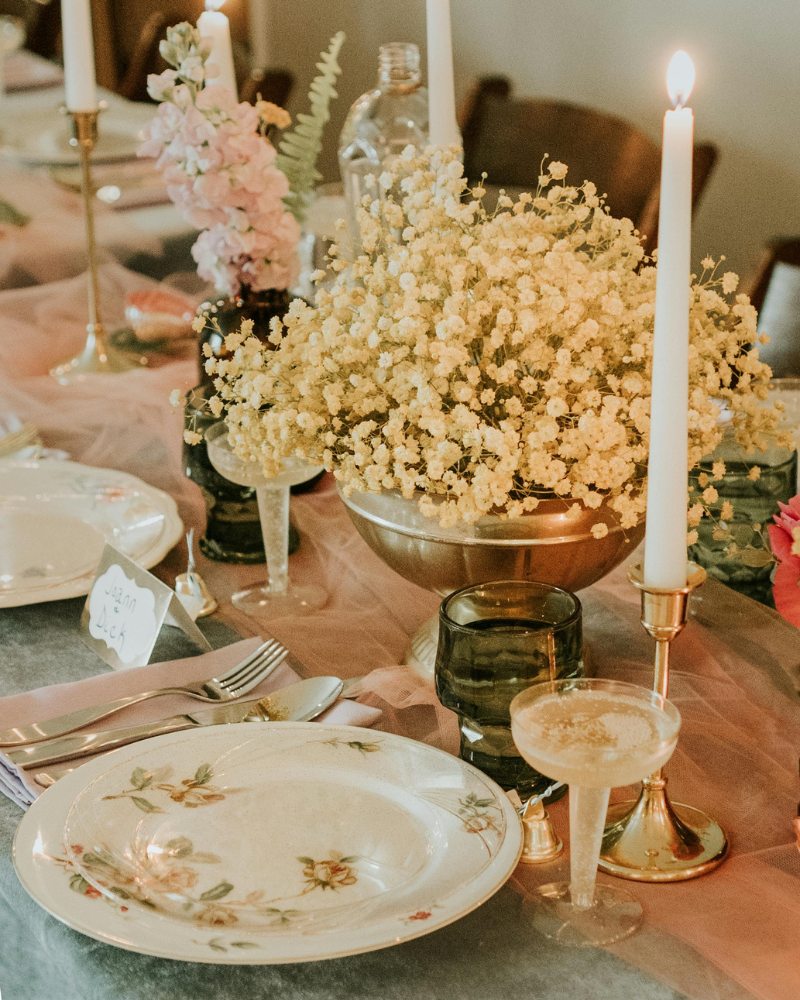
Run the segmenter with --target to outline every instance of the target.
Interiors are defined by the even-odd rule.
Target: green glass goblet
[[[529,581],[511,580],[472,585],[452,593],[441,605],[439,639],[435,672],[436,692],[442,704],[459,714],[462,758],[482,770],[505,789],[515,788],[522,799],[547,791],[555,782],[533,769],[520,754],[512,739],[509,707],[515,696],[538,681],[582,675],[582,608],[576,595],[555,586]]]

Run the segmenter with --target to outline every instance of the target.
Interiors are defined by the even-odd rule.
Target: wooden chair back
[[[775,378],[800,377],[800,238],[779,238],[770,242],[766,248],[761,266],[749,288],[749,293],[753,304],[759,312],[758,330],[768,334],[771,340],[768,344],[759,346],[759,357],[771,367]]]
[[[246,79],[240,88],[240,100],[253,103],[260,98],[282,107],[286,107],[294,85],[294,76],[286,70],[267,70]]]
[[[511,84],[504,76],[482,79],[462,106],[461,117],[466,175],[474,182],[486,170],[490,184],[513,188],[534,189],[544,154],[569,166],[569,180],[578,186],[587,178],[595,183],[600,194],[606,194],[609,207],[615,216],[630,218],[641,233],[646,250],[652,251],[657,240],[661,150],[659,146],[636,126],[613,115],[556,100],[511,98]],[[693,202],[698,201],[712,170],[718,154],[712,145],[695,148]]]

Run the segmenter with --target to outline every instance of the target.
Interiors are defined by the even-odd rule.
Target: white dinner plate
[[[0,608],[58,600],[87,594],[104,545],[107,541],[146,569],[159,563],[184,533],[173,498],[127,473],[65,461],[0,459]]]
[[[55,107],[41,108],[18,113],[0,115],[0,148],[6,157],[27,166],[72,166],[79,163],[79,155],[76,148],[68,144],[71,136],[71,119]],[[114,102],[99,117],[99,138],[92,155],[93,162],[102,163],[118,162],[133,159],[142,140],[140,133],[144,127],[156,114],[156,104],[130,102],[121,104]]]
[[[24,888],[47,911],[77,931],[127,950],[180,960],[230,964],[273,964],[321,960],[383,948],[426,934],[466,915],[500,889],[516,866],[522,847],[521,823],[510,801],[494,782],[458,758],[404,737],[354,727],[277,721],[259,726],[239,724],[161,736],[94,759],[61,779],[36,801],[21,822],[14,842],[14,864]]]

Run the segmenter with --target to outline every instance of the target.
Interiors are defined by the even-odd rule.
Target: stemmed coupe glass
[[[673,754],[680,726],[680,715],[672,703],[649,689],[622,682],[583,678],[539,683],[518,694],[510,705],[513,738],[520,753],[534,768],[548,777],[569,784],[570,814],[570,882],[543,884],[526,900],[525,911],[537,931],[561,944],[577,946],[602,946],[621,940],[638,929],[642,916],[641,905],[627,892],[609,884],[596,884],[597,867],[611,787],[636,783],[662,767]]]
[[[311,466],[301,458],[283,459],[284,471],[273,478],[266,478],[257,464],[245,461],[234,454],[229,443],[227,423],[221,421],[208,428],[205,435],[209,459],[216,470],[228,480],[242,486],[255,487],[268,570],[268,582],[238,591],[232,595],[232,603],[247,613],[258,617],[271,618],[307,614],[321,608],[326,602],[328,593],[318,584],[292,584],[288,574],[289,520],[290,488],[316,475],[323,468]]]

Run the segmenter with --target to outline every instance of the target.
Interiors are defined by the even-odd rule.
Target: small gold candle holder
[[[563,850],[563,844],[555,831],[551,820],[543,804],[543,796],[531,797],[524,806],[516,789],[512,789],[506,792],[519,816],[523,832],[523,848],[519,861],[525,864],[537,864],[548,863],[558,858]]]
[[[539,864],[552,862],[559,857],[563,850],[563,844],[555,831],[548,813],[540,799],[530,799],[520,814],[524,832],[523,851],[519,861],[526,864]]]
[[[686,880],[708,873],[724,861],[729,843],[719,824],[696,807],[670,802],[666,792],[666,777],[659,771],[644,780],[639,800],[619,803],[610,807],[603,837],[599,868],[606,873],[637,881],[666,882]],[[670,644],[686,625],[689,595],[706,580],[706,571],[694,563],[688,563],[687,586],[678,590],[664,590],[646,587],[641,567],[632,567],[627,577],[641,592],[642,625],[656,642],[654,690],[665,698],[668,693]]]
[[[103,324],[99,315],[98,263],[94,221],[93,202],[95,194],[91,178],[91,154],[97,142],[99,110],[87,111],[69,111],[73,133],[70,144],[78,148],[80,155],[83,202],[88,263],[87,272],[89,322],[86,327],[87,337],[84,347],[78,355],[50,369],[50,375],[63,385],[82,380],[89,374],[116,374],[140,367],[145,360],[131,357],[108,344]]]

